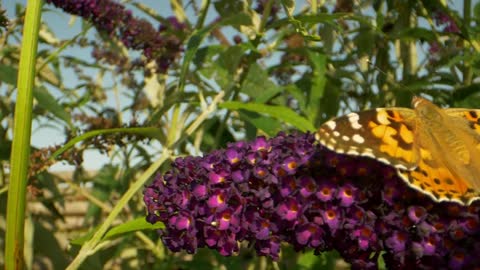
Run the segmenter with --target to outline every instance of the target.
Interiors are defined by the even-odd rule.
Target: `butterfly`
[[[390,108],[379,108],[345,115],[325,122],[317,131],[316,138],[319,143],[329,149],[341,154],[365,156],[372,158],[396,168],[397,174],[411,187],[427,195],[436,201],[451,201],[466,205],[480,199],[480,109],[466,109],[456,108],[442,109],[426,99],[419,97],[413,97],[412,102],[413,109],[396,107]]]

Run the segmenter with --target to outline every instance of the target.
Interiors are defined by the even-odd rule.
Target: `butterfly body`
[[[318,141],[327,148],[342,154],[366,156],[395,167],[399,176],[410,186],[428,195],[436,201],[453,201],[463,204],[468,204],[480,198],[480,110],[468,109],[441,109],[426,99],[415,97],[412,101],[413,109],[403,108],[381,108],[350,114],[328,121],[320,127],[316,135]]]

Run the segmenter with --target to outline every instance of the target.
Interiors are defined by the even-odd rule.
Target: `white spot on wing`
[[[323,125],[325,125],[331,129],[332,130],[334,130],[336,127],[336,122],[332,120],[328,121]]]
[[[361,136],[359,134],[355,134],[352,138],[354,142],[355,141],[357,143],[361,144],[365,142],[365,139]]]
[[[384,158],[377,158],[377,160],[383,163],[388,164],[392,164],[389,162],[390,161]]]
[[[377,120],[380,124],[384,125],[388,125],[392,123],[391,122],[387,117],[388,116],[385,110],[380,108],[375,110],[380,113],[377,113]]]
[[[345,141],[349,141],[351,139],[349,137],[344,135],[343,137],[342,135],[342,139]]]
[[[358,122],[359,118],[359,115],[356,113],[351,113],[347,115],[347,116],[352,127],[352,128],[357,129],[363,128],[362,127],[362,125]]]
[[[336,137],[339,137],[340,135],[341,134],[337,131],[333,131],[333,135]]]
[[[394,166],[397,168],[403,170],[408,170],[408,168],[402,164],[398,164]]]
[[[347,154],[354,155],[359,155],[359,154],[356,150],[352,149],[349,149],[347,152]]]
[[[362,155],[367,157],[374,158],[375,158],[375,157],[372,152],[363,152]]]

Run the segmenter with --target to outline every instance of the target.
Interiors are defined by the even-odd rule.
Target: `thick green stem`
[[[27,5],[19,66],[19,70],[17,90],[18,91],[15,109],[13,139],[11,157],[11,167],[10,182],[8,194],[7,211],[7,220],[5,250],[5,269],[23,269],[24,265],[24,230],[27,177],[29,162],[31,130],[32,119],[33,91],[35,76],[36,55],[41,14],[42,1],[36,0],[29,0]]]

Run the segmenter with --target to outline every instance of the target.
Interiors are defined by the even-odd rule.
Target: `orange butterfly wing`
[[[429,196],[436,201],[453,201],[463,204],[469,204],[480,197],[480,110],[462,109],[442,109],[423,99],[414,99],[415,110],[404,108],[382,108],[350,114],[328,121],[320,127],[316,135],[319,142],[326,147],[338,153],[371,157],[396,168],[399,176],[411,187]]]

